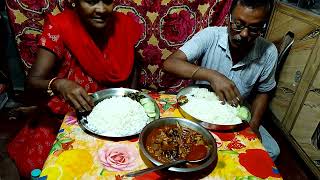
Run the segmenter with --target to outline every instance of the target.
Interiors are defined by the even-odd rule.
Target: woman
[[[75,109],[79,111],[87,111],[91,110],[93,103],[88,94],[109,87],[128,87],[134,82],[134,47],[140,36],[142,31],[139,25],[127,16],[119,13],[113,12],[113,0],[77,0],[72,4],[73,8],[65,11],[55,16],[49,16],[44,26],[43,32],[39,42],[39,48],[36,61],[33,65],[28,77],[27,83],[29,87],[40,92],[47,92],[49,97],[48,106],[54,114],[63,117],[66,113]],[[61,121],[56,120],[56,118],[44,119],[48,113],[44,113],[36,124],[29,124],[23,128],[8,146],[9,155],[14,159],[19,170],[22,176],[28,176],[33,168],[42,168],[43,164],[47,157],[60,125]]]

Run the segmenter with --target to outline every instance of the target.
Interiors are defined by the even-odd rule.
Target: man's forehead
[[[232,13],[232,18],[238,20],[242,21],[248,24],[256,24],[260,23],[265,22],[267,14],[267,12],[265,8],[264,7],[260,7],[254,8],[245,6],[238,4],[236,6],[231,13]]]

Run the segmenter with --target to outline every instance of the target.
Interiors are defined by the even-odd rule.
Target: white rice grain
[[[149,123],[149,119],[142,105],[136,101],[133,100],[128,97],[111,97],[113,98],[106,99],[97,104],[87,118],[88,123],[87,126],[91,129],[100,134],[106,134],[110,136],[118,137],[132,135],[141,131],[144,126]]]
[[[186,94],[188,101],[187,103],[181,106],[183,110],[192,116],[202,121],[203,121],[214,124],[221,125],[230,125],[239,124],[243,121],[238,117],[237,116],[237,108],[229,105],[228,103],[222,104],[222,103],[215,94],[215,93],[208,91],[208,89],[204,88],[193,88],[190,92]]]

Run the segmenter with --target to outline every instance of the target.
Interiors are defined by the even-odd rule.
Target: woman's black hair
[[[266,11],[269,16],[273,7],[273,0],[233,0],[230,11],[231,14],[232,12],[239,2],[240,5],[254,9],[255,8],[261,8],[261,7],[265,8]]]

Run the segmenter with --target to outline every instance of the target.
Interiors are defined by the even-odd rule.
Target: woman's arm
[[[130,88],[132,89],[136,89],[140,88],[138,86],[139,77],[141,70],[142,57],[141,56],[136,50],[135,52],[134,59],[134,63],[132,71],[130,75],[129,80],[131,81],[130,84]]]
[[[56,59],[56,55],[49,51],[43,48],[39,48],[36,60],[31,69],[29,74],[27,78],[27,88],[30,89],[36,90],[40,92],[44,92],[48,89],[48,85],[51,79],[55,76],[53,72],[55,65]],[[78,84],[73,81],[66,79],[58,78],[52,82],[50,86],[53,91],[57,94],[62,96],[66,100],[72,103],[75,108],[80,111],[88,111],[92,109],[93,104],[92,100],[85,90]]]
[[[56,58],[55,54],[43,48],[39,48],[36,60],[33,64],[27,77],[27,81],[26,86],[29,89],[36,90],[39,92],[46,92],[48,84],[50,80],[54,76],[51,74],[50,76],[50,72],[52,71],[55,64]]]

